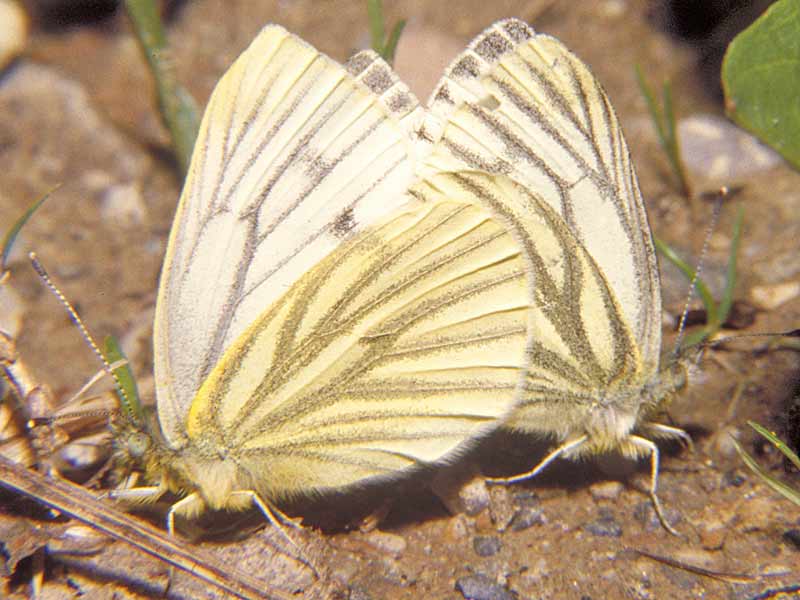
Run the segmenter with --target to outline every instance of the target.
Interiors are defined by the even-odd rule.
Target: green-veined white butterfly
[[[416,101],[374,52],[361,52],[344,69],[278,26],[267,26],[217,84],[205,114],[169,240],[157,301],[154,340],[158,424],[129,423],[117,435],[119,456],[136,459],[152,485],[115,492],[116,498],[151,501],[170,491],[184,496],[168,511],[168,530],[173,531],[175,514],[190,517],[206,509],[241,509],[256,505],[272,520],[272,502],[290,496],[339,489],[451,458],[471,440],[490,430],[511,407],[523,383],[527,341],[529,285],[518,242],[487,209],[470,203],[469,195],[460,192],[421,203],[405,193],[415,170],[411,125],[419,114]],[[446,186],[449,174],[431,179]]]
[[[498,481],[513,482],[534,476],[559,456],[574,457],[615,450],[632,457],[651,456],[651,498],[662,522],[669,530],[656,495],[659,453],[650,437],[678,437],[689,442],[688,434],[679,429],[650,421],[668,397],[686,383],[684,367],[674,359],[661,366],[661,304],[658,266],[642,197],[623,134],[609,99],[586,65],[555,38],[534,32],[521,21],[511,19],[496,23],[475,39],[452,64],[431,97],[429,113],[418,134],[423,146],[434,145],[424,167],[433,172],[472,169],[508,176],[518,186],[463,174],[447,182],[469,191],[487,205],[507,216],[523,238],[523,251],[532,266],[533,310],[531,365],[522,400],[505,423],[509,428],[556,437],[560,445],[528,473]]]

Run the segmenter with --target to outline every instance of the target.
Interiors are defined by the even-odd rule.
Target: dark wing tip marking
[[[520,43],[529,39],[535,35],[535,33],[532,28],[522,21],[517,19],[509,19],[504,21],[500,24],[502,28],[515,42]]]
[[[481,67],[479,61],[473,56],[468,55],[462,57],[458,62],[454,64],[450,75],[455,79],[473,79],[478,77],[481,72]]]
[[[396,113],[408,111],[412,109],[414,102],[410,95],[404,91],[398,91],[391,96],[386,103],[390,110]]]
[[[357,77],[375,62],[377,56],[372,50],[364,50],[352,56],[344,65],[348,72],[355,77]]]
[[[492,31],[479,40],[474,49],[475,53],[487,62],[492,63],[499,59],[502,56],[513,49],[513,44],[500,33],[495,31]]]
[[[377,64],[370,68],[368,72],[362,78],[363,83],[376,95],[381,95],[394,85],[394,78],[391,72],[386,69],[385,65]]]

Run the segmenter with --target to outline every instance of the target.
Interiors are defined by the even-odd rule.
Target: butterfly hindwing
[[[369,478],[390,477],[413,466],[440,461],[493,427],[515,402],[524,371],[528,328],[528,280],[516,240],[485,208],[457,202],[465,195],[456,190],[451,194],[430,194],[428,199],[371,231],[364,233],[345,243],[308,272],[228,349],[201,389],[190,411],[188,433],[227,451],[243,469],[266,474],[257,485],[259,493],[270,498],[328,488],[340,488]]]

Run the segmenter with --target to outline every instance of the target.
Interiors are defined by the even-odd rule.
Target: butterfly
[[[529,369],[523,396],[504,424],[507,428],[555,438],[559,445],[526,474],[493,481],[508,484],[533,477],[558,457],[572,458],[617,450],[631,458],[651,457],[650,497],[662,524],[671,532],[656,494],[660,452],[651,438],[676,438],[692,442],[683,430],[653,421],[670,397],[686,384],[687,372],[681,360],[661,360],[661,303],[658,265],[644,203],[621,127],[606,93],[586,65],[557,39],[534,31],[518,19],[498,21],[470,43],[465,52],[455,59],[431,96],[428,112],[417,132],[424,164],[419,171],[433,173],[468,169],[504,176],[489,180],[469,174],[455,175],[449,183],[468,191],[484,205],[506,216],[521,240],[532,283],[532,340]]]
[[[154,352],[157,423],[130,417],[117,427],[117,459],[141,471],[149,485],[115,491],[111,496],[127,502],[151,502],[170,492],[181,497],[168,511],[166,528],[173,533],[176,516],[191,518],[207,510],[239,510],[256,506],[276,525],[276,502],[393,478],[419,467],[449,461],[495,426],[521,392],[529,337],[529,280],[519,244],[500,217],[448,183],[452,174],[437,174],[411,188],[419,160],[412,130],[422,116],[418,103],[382,60],[370,51],[359,53],[343,68],[279,26],[265,27],[219,81],[206,109],[169,238],[158,291],[154,329]],[[453,193],[431,193],[449,187]]]

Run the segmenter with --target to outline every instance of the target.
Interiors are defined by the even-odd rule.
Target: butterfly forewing
[[[227,351],[204,384],[191,409],[188,427],[189,439],[214,440],[214,447],[223,448],[245,469],[265,473],[256,487],[266,498],[346,486],[365,479],[392,476],[409,467],[440,461],[489,429],[513,406],[526,362],[529,287],[517,240],[484,208],[459,202],[465,195],[454,188],[454,194],[426,191],[428,202],[418,204],[375,229],[355,237],[320,262],[245,331]]]
[[[552,208],[561,217],[581,247],[589,254],[615,297],[619,313],[632,331],[648,371],[657,371],[660,348],[660,290],[654,249],[642,199],[619,123],[604,91],[583,63],[553,37],[535,33],[517,20],[508,20],[494,25],[471,44],[465,53],[454,62],[431,98],[431,110],[420,135],[436,143],[425,167],[431,171],[471,168],[508,175]]]
[[[349,72],[278,26],[267,26],[218,83],[205,114],[171,234],[160,285],[155,324],[155,362],[159,418],[166,440],[177,447],[185,440],[185,418],[195,394],[226,348],[275,300],[303,274],[347,238],[404,202],[403,193],[413,175],[412,145],[407,131],[418,103],[382,62],[365,56]]]

